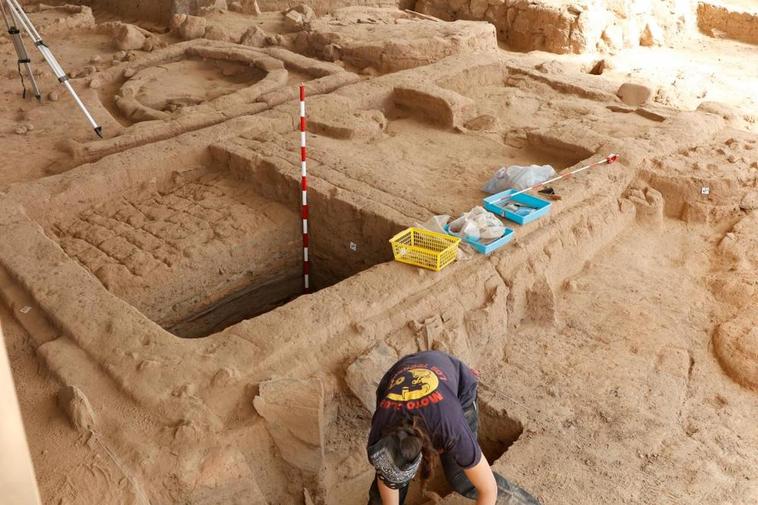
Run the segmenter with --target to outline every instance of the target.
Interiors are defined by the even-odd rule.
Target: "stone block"
[[[398,356],[394,349],[382,342],[367,353],[357,359],[347,368],[345,380],[352,393],[359,399],[369,412],[374,412],[376,405],[376,389],[382,377],[397,360]]]
[[[617,92],[617,96],[627,105],[636,106],[642,105],[648,102],[653,94],[653,91],[649,87],[642,84],[632,83],[627,82],[620,86]]]
[[[66,414],[72,426],[81,434],[85,434],[94,429],[96,424],[93,410],[88,400],[82,391],[78,387],[69,385],[61,388],[58,393],[58,402],[60,407]]]
[[[254,408],[266,421],[267,426],[284,460],[301,470],[315,474],[319,472],[324,456],[324,387],[321,379],[273,379],[260,384],[259,393],[254,400]]]

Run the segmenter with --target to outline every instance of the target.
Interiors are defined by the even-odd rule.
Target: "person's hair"
[[[420,467],[420,475],[424,481],[430,478],[436,458],[436,453],[426,427],[424,420],[419,415],[405,416],[396,423],[383,430],[383,436],[389,438],[388,446],[392,454],[393,459],[396,465],[401,468],[411,463],[417,458],[418,454],[422,452],[422,459]]]

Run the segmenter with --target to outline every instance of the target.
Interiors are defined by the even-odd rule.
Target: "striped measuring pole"
[[[497,204],[510,200],[515,196],[537,189],[564,178],[568,178],[578,173],[602,164],[613,164],[619,159],[620,155],[612,153],[605,158],[599,161],[559,175],[538,184],[533,185],[519,191],[512,193],[510,193],[502,198],[492,203]]]
[[[307,181],[307,163],[306,140],[306,120],[305,97],[305,86],[301,82],[300,87],[300,147],[301,169],[301,190],[302,196],[301,207],[303,246],[303,259],[304,293],[310,293],[310,270],[309,247],[308,220]]]

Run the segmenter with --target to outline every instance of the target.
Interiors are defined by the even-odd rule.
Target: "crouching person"
[[[499,475],[493,472],[478,443],[477,374],[459,360],[443,352],[427,351],[403,357],[384,375],[377,389],[377,407],[373,417],[368,443],[368,456],[377,473],[369,492],[369,505],[403,505],[412,479],[419,471],[422,479],[429,479],[438,454],[445,475],[452,488],[459,494],[476,501],[476,505],[540,505],[537,500]]]

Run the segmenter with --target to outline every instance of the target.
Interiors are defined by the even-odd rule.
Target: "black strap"
[[[17,66],[23,90],[22,91],[22,98],[26,99],[27,89],[25,83],[25,82],[21,65],[22,61],[20,59],[17,65]]]

